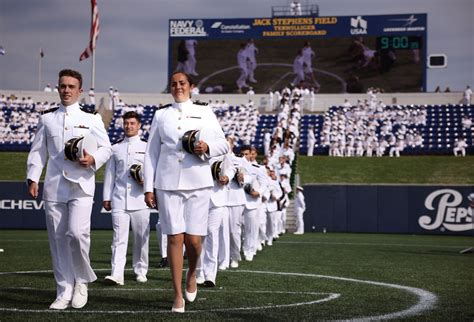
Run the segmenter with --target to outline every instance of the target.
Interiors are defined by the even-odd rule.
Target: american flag
[[[96,46],[97,39],[99,34],[99,16],[97,4],[96,0],[91,0],[92,14],[91,26],[90,37],[90,41],[88,46],[81,55],[79,59],[81,61],[86,59],[90,57]]]

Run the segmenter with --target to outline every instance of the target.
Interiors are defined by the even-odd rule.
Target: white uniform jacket
[[[93,196],[95,191],[95,173],[109,158],[111,154],[111,145],[100,114],[84,112],[77,103],[76,103],[67,107],[63,106],[46,112],[39,118],[36,134],[29,153],[27,164],[27,178],[38,183],[44,166],[47,165],[45,181],[49,182],[44,189],[43,200],[61,202],[66,202],[68,197],[61,193],[61,183],[65,179],[79,184],[84,192],[89,196]],[[65,143],[76,137],[84,136],[89,133],[93,134],[98,144],[98,150],[91,154],[95,160],[95,164],[88,168],[81,167],[78,162],[70,161],[66,158],[64,153]]]
[[[263,197],[267,199],[264,203],[265,210],[268,212],[274,212],[278,210],[278,206],[277,201],[278,200],[282,197],[283,193],[281,189],[278,181],[270,179],[268,182],[268,189],[264,192]]]
[[[233,178],[228,178],[231,180],[229,184],[228,195],[228,206],[238,206],[245,205],[246,201],[245,192],[242,186]],[[241,171],[245,167],[244,164],[248,162],[242,157],[238,157],[232,152],[229,156],[231,160],[236,171]],[[250,183],[251,179],[248,175],[246,176],[250,178],[245,179],[245,174],[243,179]]]
[[[143,196],[144,192],[143,185],[141,185],[134,180],[130,173],[131,166],[135,164],[143,164],[145,152],[147,144],[145,140],[142,140],[138,135],[133,137],[126,137],[112,146],[112,155],[110,159],[107,163],[104,180],[103,195],[103,200],[110,201],[113,209],[134,210],[147,209]]]
[[[260,197],[255,198],[245,192],[246,200],[246,209],[257,209],[261,202],[261,197],[263,193],[267,188],[267,178],[263,174],[260,168],[261,166],[255,163],[255,164],[246,161],[245,166],[246,171],[250,174],[252,178],[252,182],[256,182],[258,183],[256,191],[260,194]]]
[[[296,210],[300,210],[305,211],[306,209],[306,207],[304,195],[301,191],[296,192],[295,205]]]
[[[214,185],[212,189],[211,197],[211,201],[210,208],[219,207],[223,207],[228,205],[228,199],[231,181],[235,174],[235,170],[232,163],[227,155],[223,156],[215,157],[210,159],[211,166],[214,162],[221,161],[225,162],[232,167],[225,169],[222,166],[223,175],[226,175],[229,179],[229,183],[226,185],[222,185],[216,180],[214,180]]]
[[[156,111],[151,126],[147,149],[145,155],[144,171],[145,177],[145,192],[153,192],[154,188],[162,190],[193,190],[214,186],[208,158],[228,153],[229,146],[215,115],[210,107],[199,104],[195,104],[190,100],[185,102],[169,104]],[[205,156],[204,160],[185,151],[182,147],[181,138],[188,130],[200,130],[203,135],[202,140],[207,143],[209,149]]]

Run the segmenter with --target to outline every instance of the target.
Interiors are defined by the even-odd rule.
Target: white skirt
[[[184,233],[192,235],[207,236],[207,231],[210,197],[213,188],[204,188],[202,189],[181,191],[155,190],[155,194],[157,199],[160,221],[163,234],[172,235]]]

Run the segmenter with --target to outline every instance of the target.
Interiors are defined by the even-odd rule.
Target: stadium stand
[[[315,130],[316,143],[314,155],[327,155],[332,153],[335,147],[330,144],[338,142],[339,156],[377,155],[377,150],[384,150],[378,155],[390,155],[390,149],[393,155],[397,155],[397,150],[403,155],[452,155],[459,139],[467,146],[466,153],[473,153],[472,121],[474,117],[474,105],[451,104],[431,105],[385,105],[380,102],[360,101],[354,106],[332,106],[324,114],[306,114],[301,116],[299,123],[299,134],[298,151],[302,154],[307,154],[308,132],[311,125]],[[277,113],[260,113],[253,101],[238,105],[234,104],[219,103],[216,99],[215,103],[210,103],[226,134],[234,136],[237,140],[236,147],[246,144],[253,144],[263,153],[265,131],[272,133],[278,127],[280,108]],[[5,98],[0,101],[0,151],[28,151],[33,138],[39,116],[42,111],[57,106],[57,103],[39,102],[34,104],[31,99]],[[108,133],[112,143],[123,137],[120,115],[129,110],[134,110],[142,115],[142,136],[146,138],[155,111],[160,105],[125,105],[120,109],[115,110],[108,127]],[[363,153],[356,154],[356,150],[362,144]],[[85,108],[93,110],[96,106],[83,104]]]

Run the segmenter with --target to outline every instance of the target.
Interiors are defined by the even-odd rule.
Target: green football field
[[[170,270],[155,268],[159,258],[156,238],[153,233],[150,245],[150,258],[151,268],[146,285],[136,283],[131,269],[126,271],[125,285],[114,287],[104,285],[102,281],[109,272],[111,231],[92,231],[91,261],[99,280],[90,285],[88,305],[81,310],[69,309],[63,312],[53,312],[46,309],[55,297],[55,286],[52,273],[46,231],[1,231],[0,247],[4,249],[0,254],[0,320],[117,320],[256,320],[277,321],[371,319],[387,319],[414,321],[471,321],[474,317],[474,254],[460,255],[459,251],[474,244],[474,239],[469,237],[391,235],[371,234],[326,234],[284,235],[271,246],[258,253],[253,262],[241,262],[240,268],[218,272],[216,288],[199,288],[196,302],[186,305],[186,313],[182,315],[170,314],[172,296]],[[131,266],[129,256],[127,268]]]
[[[21,320],[132,320],[166,320],[171,319],[194,320],[265,320],[272,321],[380,319],[423,321],[472,321],[474,316],[474,257],[473,253],[461,255],[459,251],[474,245],[474,237],[361,234],[308,233],[300,236],[287,234],[258,254],[252,262],[241,262],[240,268],[218,272],[216,289],[200,288],[196,302],[186,306],[187,313],[183,315],[171,314],[172,294],[169,269],[156,269],[159,258],[157,241],[154,230],[151,236],[149,281],[145,284],[135,283],[129,254],[125,285],[121,287],[108,287],[101,282],[110,271],[112,231],[92,231],[91,263],[99,280],[90,285],[89,304],[81,310],[69,309],[63,313],[46,310],[55,297],[55,288],[46,231],[2,230],[0,236],[0,286],[0,321]],[[474,184],[473,157],[459,158],[447,157],[357,158],[302,157],[297,161],[302,184],[317,183],[343,183],[448,184]],[[26,153],[0,153],[0,161],[4,166],[0,171],[0,179],[17,181],[24,180]],[[98,181],[103,177],[99,171]]]

